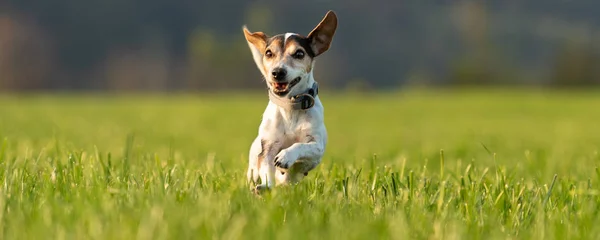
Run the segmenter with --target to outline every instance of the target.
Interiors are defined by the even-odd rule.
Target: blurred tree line
[[[315,74],[320,84],[342,88],[390,88],[409,84],[450,86],[493,85],[586,86],[600,84],[600,0],[450,0],[370,1],[344,0],[268,1],[253,0],[205,1],[177,0],[6,0],[0,2],[0,90],[208,90],[264,88],[241,31],[242,25],[247,24],[251,31],[264,31],[269,34],[293,31],[306,34],[319,22],[328,9],[335,10],[340,20],[333,46],[328,53],[319,58]]]

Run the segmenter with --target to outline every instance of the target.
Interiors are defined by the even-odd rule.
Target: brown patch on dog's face
[[[277,35],[268,39],[266,43],[267,44],[264,52],[263,53],[263,57],[262,59],[263,65],[267,74],[270,74],[275,67],[280,63],[283,56],[284,48],[284,35]],[[269,78],[270,75],[265,77]]]
[[[267,45],[265,49],[265,53],[263,55],[263,64],[267,73],[276,68],[284,68],[287,70],[295,70],[302,69],[304,73],[309,73],[312,69],[312,63],[314,55],[308,38],[295,34],[283,34],[277,35],[267,40]]]
[[[267,35],[261,32],[250,32],[244,26],[244,34],[252,52],[255,63],[267,81],[268,87],[275,93],[281,96],[289,93],[295,85],[299,85],[303,88],[307,87],[306,81],[312,69],[314,58],[328,50],[329,48],[337,27],[337,17],[334,12],[329,11],[322,20],[306,37],[298,34],[292,33],[280,34],[269,38]]]
[[[285,45],[285,50],[288,56],[290,56],[288,63],[292,68],[303,68],[305,73],[311,72],[312,68],[312,63],[314,58],[314,54],[310,46],[310,41],[306,38],[299,35],[292,35],[287,38]]]
[[[290,92],[294,86],[308,79],[308,75],[311,72],[314,55],[308,38],[294,33],[289,33],[285,34],[280,34],[267,39],[265,51],[262,57],[261,65],[263,66],[266,73],[265,77],[270,88],[277,94],[284,95]],[[305,84],[300,84],[304,87]]]

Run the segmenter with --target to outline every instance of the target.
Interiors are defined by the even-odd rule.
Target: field
[[[266,100],[263,94],[199,95],[1,95],[0,101],[0,238],[5,239],[600,239],[600,100],[599,92],[587,91],[560,92],[554,91],[503,90],[489,91],[477,90],[451,91],[415,90],[396,93],[362,94],[323,94],[329,141],[323,163],[299,185],[279,188],[259,198],[252,194],[245,182],[248,148],[255,135]]]

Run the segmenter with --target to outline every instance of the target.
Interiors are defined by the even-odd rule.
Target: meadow
[[[256,133],[267,98],[261,93],[155,95],[149,94],[109,95],[58,94],[0,95],[0,235],[2,239],[600,239],[600,95],[597,91],[475,90],[416,90],[382,93],[347,94],[322,92],[329,142],[322,164],[298,185],[277,188],[259,197],[251,193],[245,179],[248,149]]]

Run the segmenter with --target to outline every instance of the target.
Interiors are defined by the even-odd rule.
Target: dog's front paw
[[[280,168],[287,169],[293,165],[296,160],[296,156],[293,156],[290,152],[286,150],[281,150],[276,156],[274,160],[275,162],[275,166]]]

